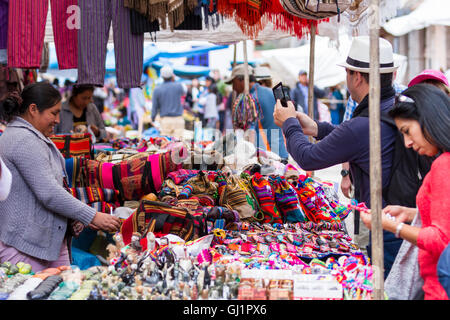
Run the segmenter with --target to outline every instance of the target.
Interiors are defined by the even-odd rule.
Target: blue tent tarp
[[[211,46],[207,46],[197,47],[190,50],[181,51],[177,52],[172,52],[162,51],[158,49],[156,45],[152,44],[148,45],[144,48],[144,67],[150,65],[154,62],[159,60],[160,58],[171,59],[186,57],[190,57],[203,54],[213,50],[219,50],[228,48],[228,45],[217,46],[215,45]],[[114,49],[110,49],[112,50],[108,50],[105,63],[106,71],[109,72],[115,72],[116,67],[115,64],[115,56]],[[49,58],[50,58],[49,66],[48,70],[58,70],[58,64],[55,47],[51,45]]]

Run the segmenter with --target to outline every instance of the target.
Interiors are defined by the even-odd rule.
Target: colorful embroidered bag
[[[50,136],[50,138],[66,159],[77,156],[83,156],[89,159],[93,159],[93,148],[91,136],[88,132],[84,134],[64,134],[54,135]]]

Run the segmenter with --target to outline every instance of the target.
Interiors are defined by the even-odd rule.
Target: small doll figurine
[[[120,255],[120,251],[116,246],[112,244],[108,244],[106,248],[106,249],[108,252],[109,253],[107,259],[109,263],[113,263],[114,262],[113,260],[118,258]]]
[[[115,244],[119,251],[125,246],[123,240],[121,233],[116,233],[113,237],[113,238],[115,242]]]
[[[140,243],[141,235],[139,232],[134,232],[132,235],[130,246],[132,249],[136,251],[136,253],[140,253],[142,251],[142,247]]]
[[[156,245],[156,240],[155,236],[153,232],[148,232],[146,236],[147,242],[147,250],[149,251],[153,251],[155,249]]]

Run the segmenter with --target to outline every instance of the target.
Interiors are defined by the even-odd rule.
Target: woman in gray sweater
[[[49,137],[53,132],[54,126],[58,124],[61,107],[61,94],[48,83],[40,82],[25,87],[21,95],[11,93],[0,105],[0,121],[7,122],[7,127],[0,138],[0,156],[10,170],[13,178],[10,194],[6,200],[0,203],[0,262],[9,261],[14,264],[20,261],[31,264],[35,272],[51,267],[70,265],[70,232],[71,221],[77,221],[79,227],[89,226],[94,229],[101,229],[107,231],[117,231],[120,226],[119,220],[111,215],[99,212],[75,198],[64,189],[63,179],[67,176],[63,157]]]

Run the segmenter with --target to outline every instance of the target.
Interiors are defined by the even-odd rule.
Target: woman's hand
[[[97,126],[92,124],[91,126],[90,124],[90,127],[95,136],[98,137],[100,133],[100,131]]]
[[[408,223],[412,222],[417,212],[417,208],[410,208],[397,205],[389,205],[384,208],[383,211],[385,214],[389,214],[390,216],[395,217],[396,221],[400,222],[404,222]]]
[[[382,209],[381,214],[382,228],[385,230],[391,231],[392,227],[398,223],[398,222],[388,218]],[[368,229],[371,229],[372,220],[372,216],[370,211],[368,212],[360,211],[360,217],[361,219]]]
[[[100,212],[97,212],[94,218],[89,226],[93,229],[96,230],[102,230],[111,232],[115,232],[119,230],[120,228],[120,222],[119,218],[112,216],[112,215]]]

